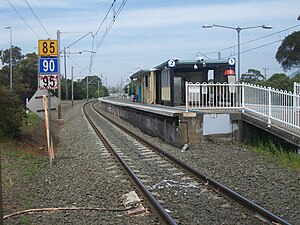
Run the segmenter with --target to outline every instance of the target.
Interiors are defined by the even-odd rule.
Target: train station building
[[[214,83],[235,82],[235,74],[230,73],[232,81],[229,81],[225,71],[234,71],[235,67],[234,62],[233,63],[229,60],[219,59],[180,60],[176,59],[174,60],[168,60],[151,69],[143,69],[138,71],[131,76],[131,80],[136,80],[136,88],[135,92],[137,97],[137,101],[139,102],[151,104],[158,104],[172,106],[184,105],[186,92],[185,87],[186,82],[199,83],[204,83],[212,82]]]

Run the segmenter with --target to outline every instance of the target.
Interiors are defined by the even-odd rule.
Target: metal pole
[[[240,64],[241,66],[240,57],[240,33],[241,29],[240,27],[236,27],[238,28],[236,29],[238,34],[238,76],[237,80],[239,83],[240,79]]]
[[[12,49],[13,51],[12,47],[13,49],[12,42],[12,27],[10,27],[10,92],[12,92],[12,85],[13,87],[12,82],[12,60],[13,62],[12,55]]]
[[[72,105],[73,107],[74,95],[73,82],[73,68],[74,68],[72,65],[71,70],[71,74],[72,84],[71,88],[72,96]]]
[[[88,101],[88,77],[87,75],[86,87],[87,97],[86,96],[87,99],[87,103]]]
[[[66,93],[66,100],[68,100],[68,92],[67,77],[67,73],[66,58],[66,48],[64,48],[64,63],[65,77],[65,85],[66,91],[65,89]]]
[[[60,60],[61,62],[60,57],[60,30],[57,30],[57,34],[58,46],[58,72],[59,82],[58,93],[58,97],[61,101],[61,75]],[[62,119],[61,108],[62,110],[61,104],[61,102],[58,106],[58,119]]]
[[[99,99],[99,79],[98,82],[98,92],[97,96]]]

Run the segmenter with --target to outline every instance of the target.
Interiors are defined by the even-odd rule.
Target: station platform
[[[162,105],[139,103],[141,102],[133,102],[130,98],[114,97],[108,97],[100,98],[98,103],[101,108],[110,113],[130,123],[144,132],[150,135],[158,137],[171,144],[180,147],[188,143],[200,143],[211,135],[217,134],[218,138],[229,141],[240,139],[240,133],[241,129],[239,129],[241,117],[240,113],[235,111],[228,112],[204,111],[192,111],[186,112],[185,106],[179,106],[173,107]]]
[[[168,106],[152,104],[148,104],[137,102],[133,102],[131,98],[113,97],[104,97],[106,98],[102,98],[98,101],[120,106],[132,108],[147,112],[170,117],[177,117],[186,113],[185,108],[185,106],[170,107]]]
[[[245,140],[254,139],[258,136],[270,137],[274,136],[291,144],[297,147],[300,154],[300,134],[294,132],[274,124],[270,126],[261,118],[250,113],[241,113],[240,110],[199,110],[186,112],[185,106],[179,106],[173,107],[162,105],[139,103],[141,102],[133,102],[131,98],[111,97],[112,96],[99,99],[99,105],[106,111],[130,123],[144,132],[150,135],[159,137],[170,144],[181,147],[185,144],[196,143],[200,143],[203,141],[212,139],[233,142],[239,142]]]

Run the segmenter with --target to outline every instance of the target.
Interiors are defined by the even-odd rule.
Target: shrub
[[[24,116],[25,116],[24,108],[22,103],[19,99],[17,95],[14,94],[9,92],[3,85],[0,85],[0,107],[1,105],[0,112],[0,139],[17,137],[20,133],[20,129],[22,125],[22,121]]]

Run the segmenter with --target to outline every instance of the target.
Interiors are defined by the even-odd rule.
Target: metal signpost
[[[46,126],[47,134],[47,140],[50,163],[51,164],[54,158],[52,137],[51,128],[51,109],[53,108],[51,102],[51,94],[50,90],[56,90],[59,85],[59,64],[58,55],[59,51],[58,44],[58,40],[46,40],[38,40],[38,56],[39,54],[38,63],[38,80],[39,90],[47,90],[47,98],[43,94],[43,104],[42,108],[44,112],[44,117]],[[33,100],[35,104],[37,100]]]

